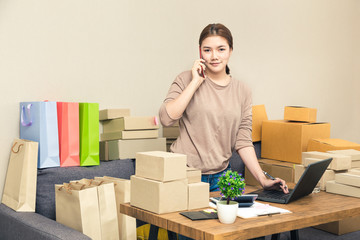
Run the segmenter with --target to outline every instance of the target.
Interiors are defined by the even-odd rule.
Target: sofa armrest
[[[30,239],[45,240],[52,239],[57,240],[62,239],[66,240],[73,239],[80,240],[84,239],[89,240],[90,238],[80,232],[70,228],[55,221],[36,213],[24,212],[17,212],[11,209],[4,204],[0,204],[0,239],[12,239],[16,240],[21,239]]]

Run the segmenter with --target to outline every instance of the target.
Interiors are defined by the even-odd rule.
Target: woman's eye
[[[225,51],[227,49],[223,48],[218,49],[221,51]]]
[[[205,49],[204,52],[210,52],[210,50],[209,49]]]

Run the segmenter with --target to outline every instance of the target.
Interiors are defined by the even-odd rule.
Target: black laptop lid
[[[292,192],[290,196],[287,200],[286,203],[290,202],[310,194],[316,186],[319,181],[324,173],[331,162],[333,158],[329,158],[329,159],[322,160],[308,165],[308,166],[302,175]]]

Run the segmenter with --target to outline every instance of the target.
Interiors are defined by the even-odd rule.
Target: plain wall
[[[43,0],[1,0],[0,5],[0,73],[2,100],[0,104],[1,108],[0,197],[2,192],[12,141],[19,136],[19,102],[48,100],[59,101],[98,102],[101,108],[130,108],[132,115],[156,115],[171,83],[180,72],[191,68],[193,62],[198,56],[198,37],[202,29],[209,23],[221,22],[231,29],[234,39],[234,51],[229,64],[233,77],[243,80],[253,89],[253,104],[265,104],[269,119],[282,119],[285,105],[297,105],[318,108],[318,121],[331,122],[331,137],[360,142],[359,82],[360,74],[360,5],[358,0],[255,0],[251,1],[241,0],[222,1],[204,0],[199,1],[139,0],[118,1],[70,0],[55,1]]]

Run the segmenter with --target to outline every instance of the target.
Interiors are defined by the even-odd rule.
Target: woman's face
[[[210,73],[214,74],[225,73],[226,66],[228,62],[232,52],[226,39],[220,36],[211,36],[204,39],[201,45],[202,58],[205,60],[206,68],[206,72],[212,74]]]

